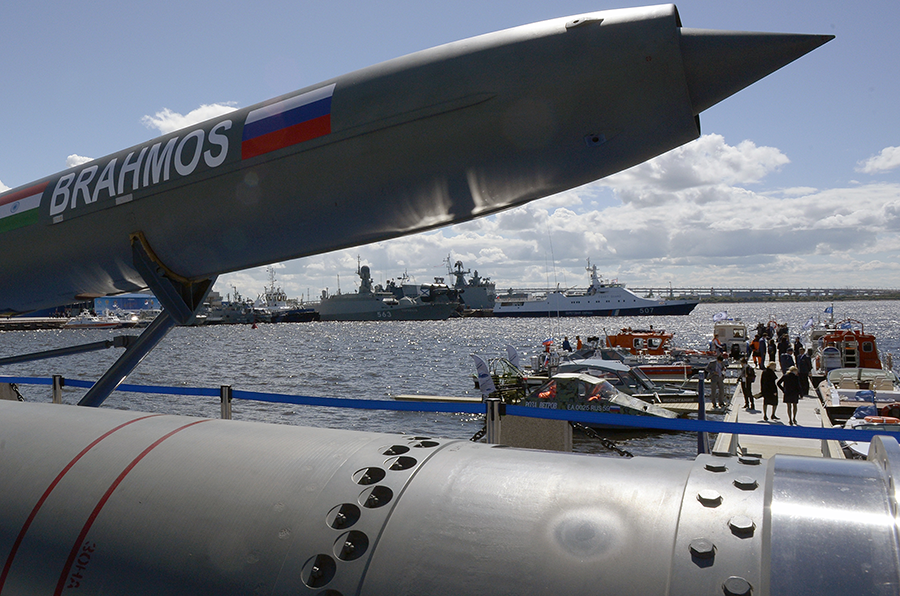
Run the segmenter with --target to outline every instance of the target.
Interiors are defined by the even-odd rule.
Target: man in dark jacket
[[[788,348],[787,350],[780,354],[779,359],[782,374],[786,374],[791,367],[796,365],[793,354],[792,348]]]
[[[775,413],[778,403],[777,375],[775,370],[776,366],[775,362],[771,361],[763,371],[760,378],[761,392],[763,399],[763,404],[764,422],[769,420],[767,415],[770,405],[772,409],[771,420],[779,420]]]
[[[801,386],[801,396],[808,396],[810,388],[810,374],[812,370],[812,360],[813,350],[809,349],[800,354],[797,360],[798,375]]]

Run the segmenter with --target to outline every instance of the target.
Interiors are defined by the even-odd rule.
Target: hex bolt
[[[731,576],[723,583],[723,591],[728,596],[750,596],[752,591],[752,587],[746,579],[736,576]]]
[[[344,526],[347,520],[346,516],[342,513],[337,513],[333,525],[336,528],[340,528]]]
[[[689,547],[692,555],[702,559],[710,559],[715,557],[715,545],[710,541],[704,538],[701,538],[692,540]]]
[[[760,458],[753,456],[739,456],[739,462],[746,465],[760,465],[761,461]]]
[[[704,489],[699,492],[697,496],[698,500],[705,506],[710,507],[716,507],[722,503],[722,496],[716,491],[712,489]]]
[[[342,551],[342,555],[346,556],[352,553],[355,549],[354,545],[349,541],[346,541],[343,546]]]
[[[727,471],[727,466],[723,463],[707,463],[704,468],[709,471],[718,473]]]
[[[751,477],[747,476],[738,476],[733,482],[734,486],[742,490],[753,490],[757,488],[758,484],[757,480]]]
[[[740,515],[734,517],[729,520],[729,526],[734,534],[745,536],[752,536],[754,532],[755,526],[754,522],[749,517]]]

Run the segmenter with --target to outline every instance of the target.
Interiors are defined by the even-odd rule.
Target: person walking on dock
[[[764,369],[766,363],[767,349],[767,339],[765,335],[761,335],[759,338],[759,367],[761,370]]]
[[[796,419],[799,399],[801,391],[801,386],[800,381],[797,375],[798,370],[796,366],[791,366],[786,374],[783,375],[777,382],[777,387],[783,391],[784,395],[783,400],[787,407],[789,418],[789,424],[794,425],[798,424]]]
[[[775,413],[778,403],[777,375],[775,370],[777,365],[774,361],[770,361],[766,368],[762,372],[760,381],[763,400],[763,420],[768,422],[768,406],[772,408],[771,420],[779,420]]]
[[[720,353],[715,361],[711,361],[705,369],[709,379],[711,392],[710,397],[711,401],[715,407],[722,408],[726,408],[725,399],[725,393],[724,380],[726,367],[724,362],[724,358]]]
[[[787,374],[787,371],[792,367],[796,365],[794,358],[793,352],[792,348],[787,348],[787,350],[780,354],[779,359],[782,375]]]
[[[755,410],[755,406],[752,388],[753,381],[755,380],[755,370],[753,366],[749,364],[747,358],[741,358],[741,373],[739,379],[740,381],[745,403],[745,409],[753,411]]]
[[[810,388],[810,374],[812,370],[812,362],[813,350],[809,349],[804,352],[801,352],[797,359],[798,379],[799,377],[801,388],[801,396],[808,396]]]
[[[750,349],[749,354],[752,358],[754,363],[757,368],[761,368],[760,353],[760,336],[758,333],[750,343]]]

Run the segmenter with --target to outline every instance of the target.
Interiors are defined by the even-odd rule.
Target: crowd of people
[[[759,395],[763,401],[763,421],[779,421],[776,411],[779,403],[779,389],[782,394],[782,400],[787,407],[789,425],[797,425],[797,406],[800,399],[809,395],[810,387],[810,374],[813,368],[813,350],[804,348],[799,336],[791,343],[786,326],[772,327],[760,324],[755,337],[747,346],[747,356],[742,356],[739,380],[744,398],[744,409],[755,412],[756,406],[752,386],[756,378],[756,370],[761,370]],[[706,367],[706,376],[711,385],[710,399],[715,407],[726,408],[724,380],[727,367],[726,356],[724,349]],[[779,367],[781,371],[780,378],[777,373]],[[716,337],[710,345],[715,345]]]

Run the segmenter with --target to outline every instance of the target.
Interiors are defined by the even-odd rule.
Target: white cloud
[[[699,203],[705,202],[716,189],[726,186],[757,183],[770,172],[775,171],[789,163],[789,159],[776,148],[756,146],[753,142],[745,140],[735,146],[729,146],[721,135],[710,134],[649,161],[604,179],[601,184],[614,189],[625,202],[647,205],[658,205],[668,201],[671,194],[691,190]]]
[[[859,162],[858,166],[856,170],[863,173],[874,174],[891,170],[900,166],[900,147],[892,147],[885,147],[878,155],[870,157],[866,160]]]
[[[204,104],[185,115],[173,111],[165,108],[152,116],[146,115],[141,118],[141,122],[148,128],[157,130],[163,135],[230,112],[236,109],[232,103],[223,104],[217,103],[215,104]]]
[[[66,159],[66,168],[70,168],[78,166],[91,161],[95,158],[80,156],[76,154],[70,154]]]

